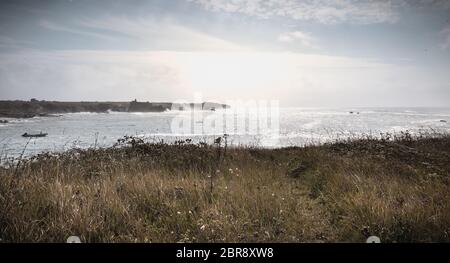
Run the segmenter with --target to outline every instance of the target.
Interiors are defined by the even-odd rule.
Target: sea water
[[[0,153],[3,159],[7,157],[17,157],[23,153],[27,156],[47,151],[56,152],[74,148],[105,147],[111,146],[124,136],[139,136],[147,141],[160,142],[173,142],[177,140],[191,139],[195,142],[202,141],[213,144],[215,138],[226,132],[202,130],[194,132],[187,132],[181,133],[173,128],[173,123],[176,118],[184,118],[188,120],[191,116],[190,112],[168,111],[156,113],[120,113],[116,112],[102,113],[78,113],[64,114],[54,117],[38,117],[27,119],[7,119],[8,123],[0,124]],[[247,145],[265,147],[301,146],[307,144],[318,144],[340,139],[353,138],[365,135],[378,136],[382,133],[393,133],[397,134],[404,130],[414,134],[425,131],[432,132],[450,132],[450,108],[359,108],[355,109],[343,108],[336,109],[314,108],[280,108],[277,118],[278,129],[269,131],[261,130],[256,134],[236,130],[230,133],[226,143],[233,145]],[[218,111],[212,112],[203,112],[201,118],[192,120],[192,126],[204,125],[204,119],[216,115],[235,114],[231,111]],[[21,136],[24,132],[31,133],[49,133],[45,138],[25,138]],[[214,125],[223,125],[219,123]]]

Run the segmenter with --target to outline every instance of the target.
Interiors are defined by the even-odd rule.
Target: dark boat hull
[[[26,133],[21,136],[23,137],[31,138],[36,137],[44,137],[48,135],[47,133],[35,134],[28,134]]]

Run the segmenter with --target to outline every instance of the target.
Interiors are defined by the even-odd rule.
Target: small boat
[[[37,134],[30,134],[26,133],[22,134],[22,137],[44,137],[48,135],[47,133],[43,133],[41,132]]]

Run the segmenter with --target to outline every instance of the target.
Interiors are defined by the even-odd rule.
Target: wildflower
[[[233,173],[234,172],[232,168],[229,168],[229,171],[232,175]]]
[[[276,196],[274,195],[276,194],[272,193],[272,197]]]
[[[202,230],[203,231],[206,227],[206,225],[202,225],[200,228],[200,230]]]
[[[178,213],[176,214],[181,215],[181,212],[179,211],[176,212]]]

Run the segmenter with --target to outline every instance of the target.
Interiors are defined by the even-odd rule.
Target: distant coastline
[[[183,103],[161,102],[140,102],[136,100],[129,102],[86,102],[82,101],[78,102],[71,102],[49,101],[32,99],[29,101],[13,100],[5,101],[0,101],[0,117],[5,118],[30,118],[38,116],[53,116],[57,114],[83,112],[91,112],[104,113],[109,111],[122,112],[162,112],[173,109],[178,110],[187,110],[191,109],[204,110],[213,110],[227,108],[229,107],[229,105],[211,102],[195,103]]]

